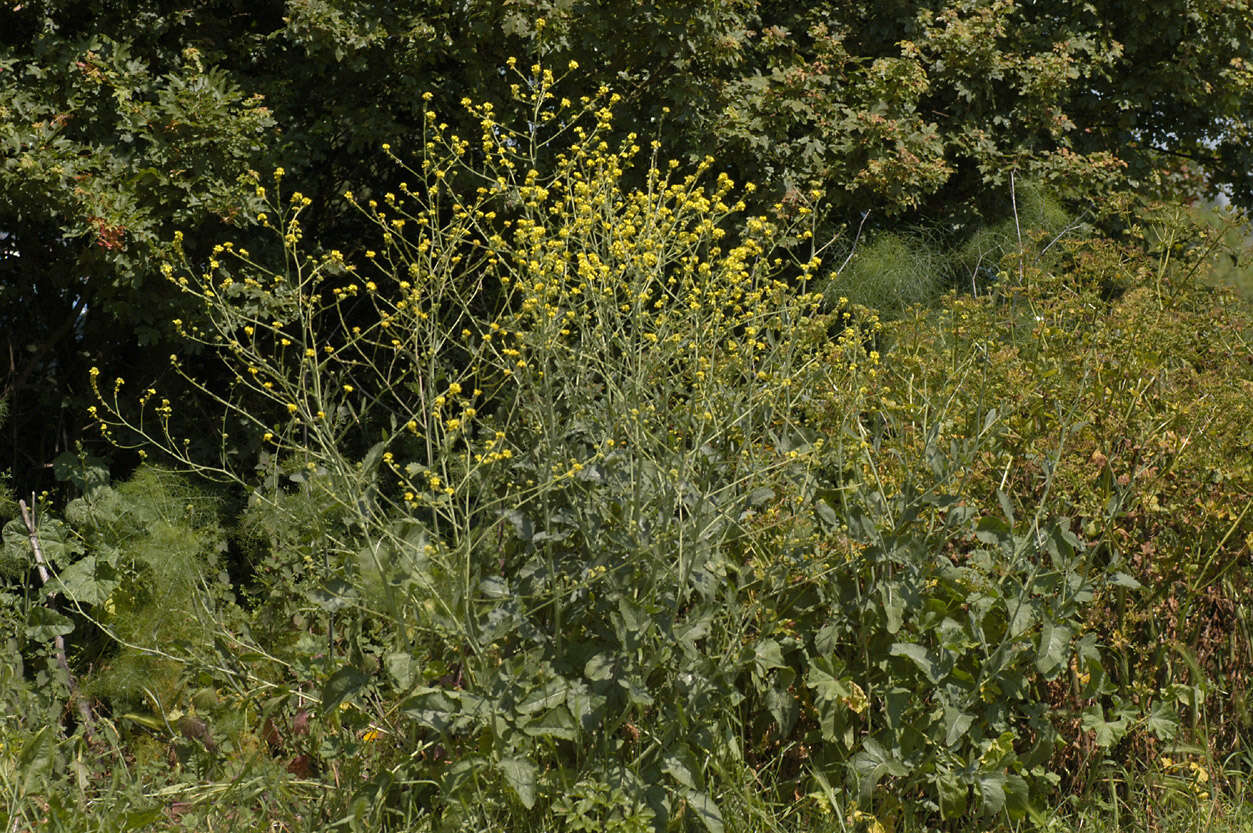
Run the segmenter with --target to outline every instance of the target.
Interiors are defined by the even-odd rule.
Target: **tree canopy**
[[[1011,176],[1030,177],[1077,201],[1106,200],[1114,193],[1186,197],[1225,189],[1239,206],[1253,204],[1253,9],[1229,0],[1175,0],[1150,6],[1115,2],[979,0],[787,3],[747,0],[708,3],[536,0],[401,3],[361,0],[197,4],[177,9],[155,2],[74,3],[46,0],[15,5],[0,41],[0,230],[0,328],[5,356],[0,395],[12,400],[6,462],[23,470],[37,469],[76,438],[88,363],[160,372],[180,302],[158,277],[175,230],[184,232],[188,254],[201,258],[226,233],[245,240],[256,199],[245,173],[281,165],[313,203],[306,220],[309,235],[326,248],[355,249],[361,219],[335,196],[385,188],[393,170],[379,147],[413,140],[430,105],[470,133],[475,121],[457,105],[467,94],[509,108],[504,69],[509,58],[564,69],[563,89],[572,99],[609,85],[622,93],[618,125],[661,140],[663,154],[692,162],[712,154],[736,181],[756,181],[764,201],[819,188],[833,209],[832,232],[870,211],[881,228],[929,222],[959,235],[972,229],[983,209],[1004,204]]]

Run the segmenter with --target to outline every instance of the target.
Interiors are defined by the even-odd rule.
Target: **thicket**
[[[1247,779],[1250,550],[1253,546],[1250,307],[1197,279],[1215,250],[1210,232],[1165,207],[1127,215],[1121,239],[1092,234],[1035,184],[1014,184],[1007,213],[962,247],[921,249],[922,232],[827,242],[819,189],[749,210],[756,185],[717,172],[716,161],[670,160],[662,143],[616,127],[610,89],[568,98],[550,71],[508,63],[519,121],[467,98],[461,134],[431,108],[412,143],[385,145],[394,187],[340,198],[371,234],[356,257],[306,239],[305,217],[318,206],[279,171],[247,180],[272,246],[224,240],[199,258],[186,248],[161,271],[187,311],[171,323],[182,339],[163,384],[92,371],[94,425],[112,444],[151,461],[120,484],[86,450],[57,462],[74,501],[35,496],[5,527],[0,774],[8,829],[733,829],[932,829],[1059,825],[1058,798],[1077,795],[1161,823],[1174,809],[1225,808]]]

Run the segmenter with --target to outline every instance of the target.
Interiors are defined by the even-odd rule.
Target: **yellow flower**
[[[290,414],[294,414],[298,411],[298,406],[294,403],[288,403],[286,407]]]

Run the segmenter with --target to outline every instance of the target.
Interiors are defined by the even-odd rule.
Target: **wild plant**
[[[431,111],[417,147],[386,147],[404,179],[385,194],[344,196],[376,228],[377,240],[358,254],[307,252],[300,220],[309,198],[254,179],[286,258],[273,267],[235,244],[221,243],[207,264],[170,264],[167,278],[203,306],[198,321],[175,321],[188,340],[224,362],[234,387],[211,390],[179,354],[170,363],[221,428],[222,448],[255,447],[253,459],[212,452],[215,438],[175,436],[172,401],[152,386],[129,396],[125,380],[96,381],[98,425],[114,441],[246,489],[254,530],[290,599],[273,601],[297,632],[278,640],[231,632],[211,673],[244,667],[263,680],[234,688],[258,712],[260,691],[316,718],[320,754],[345,786],[324,801],[325,820],[378,828],[425,819],[450,830],[513,823],[664,829],[700,825],[713,832],[794,800],[797,823],[874,825],[1036,812],[1058,775],[1049,767],[1059,735],[1042,693],[1066,673],[1082,674],[1094,698],[1105,692],[1099,645],[1081,618],[1105,576],[1069,524],[1041,509],[1018,516],[1007,497],[994,514],[973,512],[958,488],[964,466],[998,450],[997,413],[979,411],[981,430],[958,443],[944,402],[906,427],[877,398],[882,379],[873,313],[808,291],[822,264],[812,205],[776,206],[774,217],[743,217],[735,185],[706,158],[689,172],[632,133],[614,135],[611,91],[569,102],[550,71],[511,65],[514,97],[530,108],[524,127],[498,123],[489,104],[463,103],[482,129],[475,138],[457,136]],[[894,480],[879,453],[891,431],[916,430],[927,439]]]

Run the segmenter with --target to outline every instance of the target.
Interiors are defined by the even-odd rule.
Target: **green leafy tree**
[[[472,136],[478,125],[455,105],[497,87],[509,58],[580,68],[566,83],[573,98],[609,84],[622,92],[619,124],[665,140],[667,154],[694,162],[713,152],[736,180],[760,183],[758,211],[785,194],[784,211],[795,210],[796,196],[820,187],[835,209],[826,236],[868,211],[883,232],[921,223],[961,238],[975,231],[982,215],[1003,218],[1012,184],[1028,176],[1076,200],[1108,199],[1116,191],[1188,196],[1227,185],[1238,205],[1253,199],[1253,152],[1249,140],[1253,102],[1253,11],[1225,0],[1176,0],[1147,9],[1102,0],[1092,3],[961,0],[793,3],[735,0],[709,4],[484,0],[386,3],[379,0],[306,0],[255,7],[235,0],[175,9],[147,0],[92,3],[40,0],[13,7],[0,42],[0,179],[7,198],[0,210],[0,348],[12,357],[0,378],[13,410],[6,450],[24,480],[76,439],[88,364],[154,377],[173,339],[171,320],[187,316],[156,275],[174,230],[183,229],[192,260],[204,263],[208,242],[227,236],[250,243],[237,225],[253,197],[236,177],[280,162],[313,202],[303,220],[312,240],[352,253],[368,228],[334,196],[349,188],[366,197],[386,176],[382,144],[419,133],[429,90],[454,130]],[[497,114],[505,121],[521,116],[507,95],[496,94]]]

